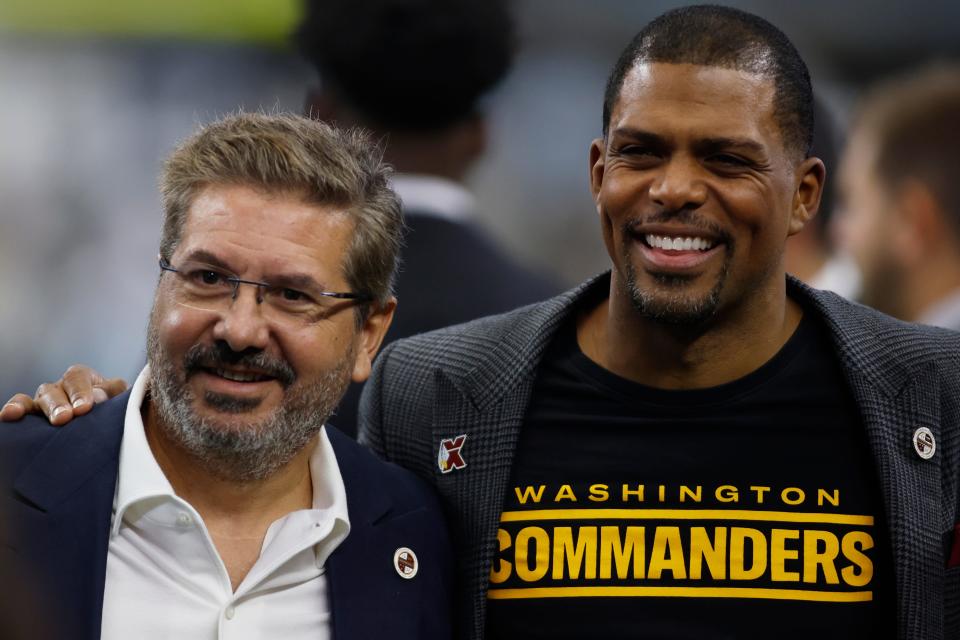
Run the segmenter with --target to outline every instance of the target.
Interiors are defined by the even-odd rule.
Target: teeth
[[[239,382],[251,382],[263,380],[265,377],[258,374],[250,373],[232,372],[221,369],[216,370],[217,375],[226,379]]]
[[[655,248],[678,251],[688,251],[692,250],[703,251],[712,248],[714,245],[712,241],[698,237],[682,237],[658,236],[651,234],[647,234],[645,238],[648,245]]]

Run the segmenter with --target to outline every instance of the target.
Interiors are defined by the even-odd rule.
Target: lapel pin
[[[916,453],[923,459],[927,460],[933,457],[936,449],[936,445],[934,437],[930,429],[926,427],[921,427],[916,430],[913,436],[913,442]]]
[[[394,556],[394,566],[398,574],[405,579],[411,579],[418,573],[419,566],[417,558],[414,552],[410,549],[406,547],[401,547],[396,550]]]
[[[467,436],[466,434],[461,434],[452,439],[441,439],[437,460],[440,471],[445,474],[450,472],[455,469],[461,469],[465,467],[466,463],[462,455],[461,451]]]

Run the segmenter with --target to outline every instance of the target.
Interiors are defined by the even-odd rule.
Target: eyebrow
[[[633,141],[657,147],[666,146],[666,141],[663,137],[653,133],[631,127],[618,127],[612,132],[611,137],[627,138]]]
[[[264,276],[263,281],[271,286],[308,291],[325,291],[324,286],[311,276],[304,273],[290,273]],[[234,273],[233,269],[221,258],[207,250],[197,249],[185,256],[185,260],[200,261],[212,266]]]
[[[701,153],[707,153],[735,149],[766,155],[766,147],[753,139],[745,138],[716,136],[700,139],[694,143],[694,147]],[[657,134],[640,129],[626,126],[616,128],[611,137],[620,137],[658,148],[671,146],[665,138]]]
[[[716,138],[707,138],[699,141],[695,144],[696,148],[702,152],[707,153],[735,149],[765,155],[766,151],[765,146],[753,140],[745,138],[714,137]]]
[[[227,265],[225,261],[220,258],[216,255],[206,250],[200,249],[196,249],[188,253],[184,258],[184,260],[191,261],[201,261],[209,265],[231,271],[231,268]]]
[[[264,278],[270,285],[286,289],[293,289],[308,292],[313,292],[328,291],[317,280],[306,274],[296,273],[290,274],[281,274]]]

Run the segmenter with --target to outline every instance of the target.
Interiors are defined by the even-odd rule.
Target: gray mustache
[[[218,342],[213,345],[197,344],[190,348],[184,357],[184,367],[187,377],[199,369],[207,369],[226,368],[232,366],[242,366],[257,370],[277,379],[285,388],[291,386],[296,379],[296,374],[290,365],[283,359],[271,357],[262,351],[249,349],[241,352],[232,351],[225,343]]]

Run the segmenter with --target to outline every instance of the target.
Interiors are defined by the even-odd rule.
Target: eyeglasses
[[[354,301],[360,303],[373,301],[373,296],[363,293],[347,293],[323,291],[304,291],[286,286],[257,281],[242,279],[218,267],[200,262],[187,261],[176,268],[161,257],[158,265],[162,271],[173,273],[177,275],[175,293],[179,301],[186,306],[208,311],[225,312],[236,298],[241,284],[251,285],[257,289],[257,303],[262,306],[266,315],[277,321],[287,324],[312,324],[325,318],[332,310],[331,305],[321,301],[325,299],[337,299]]]

